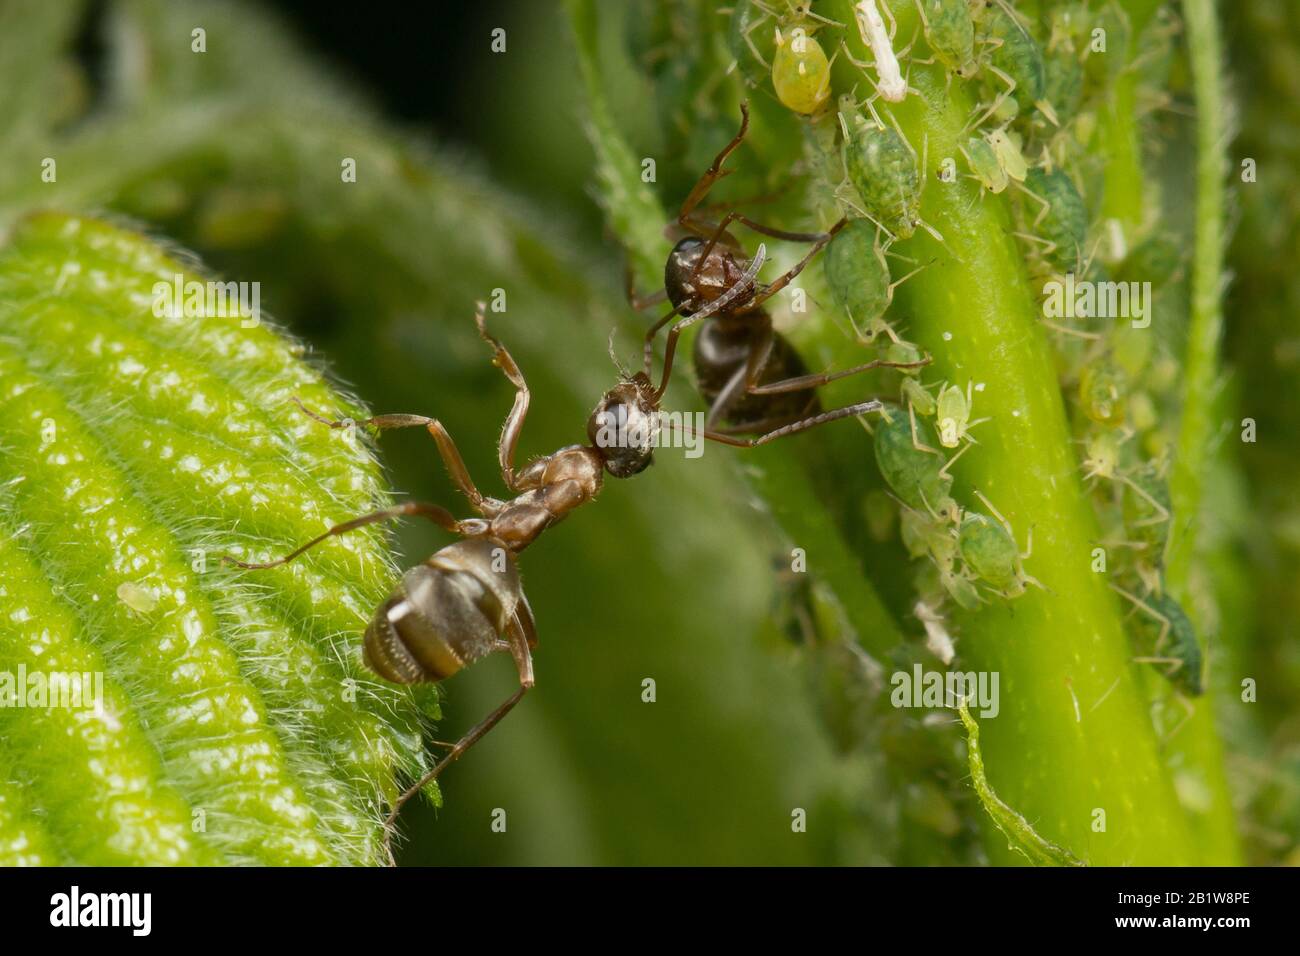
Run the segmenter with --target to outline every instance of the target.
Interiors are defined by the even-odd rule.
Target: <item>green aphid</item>
[[[1121,430],[1110,428],[1096,429],[1086,438],[1085,455],[1082,465],[1084,470],[1084,479],[1089,480],[1093,478],[1113,479],[1118,475],[1122,444],[1126,437]]]
[[[1050,103],[1061,126],[1065,126],[1076,116],[1082,102],[1083,92],[1083,67],[1073,58],[1067,55],[1049,56],[1045,62],[1044,89],[1043,99]]]
[[[875,229],[867,220],[852,220],[833,238],[823,254],[823,268],[826,281],[837,307],[846,313],[856,327],[868,326],[884,314],[892,298],[889,267],[877,245]]]
[[[973,406],[972,383],[968,382],[965,392],[957,385],[946,385],[940,389],[935,410],[941,444],[947,448],[957,448],[963,439],[974,441],[969,435],[969,429],[984,420],[972,422],[970,417]]]
[[[1043,100],[1045,88],[1045,67],[1041,49],[1025,28],[999,2],[985,7],[982,22],[985,34],[996,44],[992,54],[992,63],[1014,81],[1015,86],[1012,94],[1022,109],[1028,109]]]
[[[932,427],[925,420],[898,412],[883,420],[875,427],[874,440],[875,456],[881,475],[903,503],[914,509],[930,514],[951,513],[956,506],[949,494],[953,479],[936,447],[938,443]]]
[[[960,527],[958,542],[960,554],[967,567],[980,579],[999,591],[1006,592],[1015,591],[1019,586],[1018,562],[1019,552],[1015,541],[1007,530],[991,518],[976,512],[966,511]]]
[[[1050,172],[1036,168],[1029,171],[1025,183],[1028,190],[1042,201],[1042,208],[1032,225],[1045,246],[1044,254],[1050,263],[1061,270],[1074,270],[1080,267],[1087,232],[1088,216],[1086,206],[1072,179],[1062,169],[1055,169]]]
[[[970,137],[965,146],[960,148],[973,174],[984,188],[996,194],[1003,192],[1009,184],[1009,178],[999,161],[996,153],[991,145],[982,137]]]
[[[1155,564],[1161,564],[1168,540],[1170,527],[1171,503],[1167,482],[1160,477],[1155,467],[1148,465],[1125,477],[1122,507],[1127,537],[1136,543],[1145,545]]]
[[[900,531],[903,543],[910,556],[914,558],[928,557],[934,560],[938,568],[952,570],[957,554],[957,540],[949,523],[922,510],[904,508],[902,512]]]
[[[1079,392],[1079,401],[1081,409],[1090,420],[1099,424],[1114,425],[1122,423],[1125,418],[1125,399],[1128,387],[1126,375],[1112,362],[1103,360],[1091,363],[1085,367],[1080,377]]]
[[[950,73],[961,79],[969,79],[979,70],[975,50],[975,30],[967,0],[916,0],[923,26],[926,41],[935,57]]]
[[[897,130],[859,118],[852,121],[846,148],[846,168],[851,182],[863,202],[866,213],[894,237],[905,239],[911,236],[919,224],[920,184],[916,155]]]
[[[1179,604],[1166,594],[1151,594],[1141,599],[1123,591],[1119,592],[1138,608],[1139,627],[1154,651],[1150,656],[1135,657],[1136,662],[1153,664],[1178,691],[1189,697],[1200,696],[1204,691],[1204,658],[1194,627]]]
[[[1149,362],[1154,342],[1154,337],[1149,328],[1139,327],[1135,328],[1131,322],[1120,322],[1110,333],[1111,352],[1116,366],[1131,380],[1136,380]]]

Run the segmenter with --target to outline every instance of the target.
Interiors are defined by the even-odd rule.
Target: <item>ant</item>
[[[627,479],[648,468],[659,433],[660,402],[668,383],[668,368],[658,389],[644,372],[626,376],[604,394],[587,421],[588,445],[569,445],[515,470],[515,451],[530,404],[530,390],[510,352],[486,328],[484,303],[478,302],[475,317],[480,336],[493,349],[493,361],[515,388],[515,397],[497,445],[502,480],[514,497],[504,500],[488,497],[477,488],[450,434],[438,419],[408,414],[379,415],[360,422],[329,419],[293,399],[303,413],[334,430],[359,424],[381,430],[423,426],[431,435],[454,482],[480,517],[459,520],[438,504],[409,502],[363,515],[333,526],[281,558],[261,563],[240,561],[227,554],[222,561],[243,569],[260,570],[284,565],[326,540],[372,524],[410,515],[424,518],[460,537],[405,573],[390,597],[378,606],[363,638],[365,665],[385,679],[397,684],[437,683],[490,654],[505,650],[515,659],[520,686],[516,692],[458,740],[438,762],[395,800],[385,821],[385,849],[392,864],[391,838],[396,818],[405,803],[496,726],[535,683],[532,653],[538,642],[535,620],[521,584],[515,557],[546,530],[598,495],[605,475]],[[722,309],[751,290],[766,250],[761,248],[748,269],[697,314]],[[734,445],[732,437],[704,428],[703,437]],[[881,408],[879,400],[852,406],[857,414]]]
[[[765,226],[733,210],[716,223],[697,218],[695,212],[713,185],[730,172],[722,166],[746,136],[749,123],[748,103],[741,103],[741,127],[693,187],[665,234],[670,238],[680,237],[667,258],[663,289],[642,298],[634,293],[629,272],[628,301],[638,311],[668,299],[673,308],[646,331],[644,347],[645,375],[651,372],[654,339],[663,327],[678,317],[667,333],[663,374],[665,386],[671,373],[678,338],[686,328],[708,318],[695,339],[693,360],[698,389],[709,406],[705,424],[715,439],[736,446],[755,447],[777,438],[880,407],[878,403],[861,403],[823,412],[815,389],[830,382],[879,367],[916,368],[930,362],[899,363],[877,360],[836,372],[812,373],[785,337],[776,331],[763,303],[786,287],[848,222],[843,217],[826,233],[795,233]],[[746,277],[756,277],[766,247],[744,268],[745,252],[728,227],[735,222],[757,233],[780,240],[813,244],[799,263],[769,284],[742,283]]]

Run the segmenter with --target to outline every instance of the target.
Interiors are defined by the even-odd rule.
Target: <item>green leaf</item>
[[[290,397],[339,416],[363,414],[301,359],[301,347],[265,324],[203,302],[196,313],[159,307],[161,286],[209,279],[141,235],[96,220],[42,213],[21,221],[0,253],[0,469],[4,517],[0,521],[0,661],[5,672],[102,674],[102,713],[83,707],[0,707],[7,762],[0,795],[20,784],[27,807],[0,796],[0,847],[25,838],[32,852],[82,864],[253,862],[267,864],[365,863],[380,860],[381,806],[395,794],[395,777],[421,767],[421,717],[412,695],[376,680],[362,667],[357,636],[395,574],[381,529],[367,529],[330,542],[274,572],[237,572],[219,563],[225,551],[270,558],[385,499],[370,451],[304,417]]]

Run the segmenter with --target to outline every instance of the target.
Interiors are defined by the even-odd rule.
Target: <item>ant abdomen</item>
[[[521,608],[521,586],[513,554],[499,543],[485,538],[472,538],[449,544],[424,562],[407,571],[392,596],[379,606],[363,637],[365,664],[388,681],[405,684],[437,682],[495,651]]]
[[[770,334],[771,345],[756,382],[758,386],[808,375],[808,367],[785,337],[774,331],[766,324],[751,320],[735,322],[721,320],[704,324],[695,340],[693,361],[699,393],[711,407],[730,382],[746,368],[756,335]],[[761,424],[768,428],[772,422],[796,421],[818,413],[821,409],[816,391],[809,389],[762,394],[743,391],[744,387],[726,406],[721,421],[734,427]]]

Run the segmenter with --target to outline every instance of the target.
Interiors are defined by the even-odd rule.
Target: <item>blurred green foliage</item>
[[[495,440],[512,395],[471,328],[473,302],[504,288],[508,308],[488,321],[518,358],[534,394],[521,452],[536,455],[579,440],[590,407],[617,374],[605,351],[610,329],[623,362],[638,359],[641,324],[622,300],[623,251],[602,236],[591,190],[597,158],[585,148],[582,82],[560,3],[518,3],[505,22],[511,53],[490,59],[484,35],[482,67],[451,82],[430,74],[430,95],[453,96],[482,121],[474,144],[437,144],[384,123],[362,94],[300,51],[288,31],[252,4],[120,0],[109,5],[107,88],[93,92],[69,55],[78,4],[8,3],[0,41],[0,227],[34,206],[110,210],[194,250],[228,278],[262,282],[262,301],[375,411],[437,415],[451,430],[482,488],[496,490]],[[858,640],[888,667],[922,659],[905,556],[891,527],[875,530],[862,511],[880,484],[854,424],[765,450],[756,469],[725,448],[688,463],[669,450],[641,477],[617,483],[522,555],[521,572],[541,630],[537,691],[443,780],[444,809],[412,808],[403,863],[695,864],[946,863],[985,861],[977,803],[966,786],[957,727],[875,710],[862,698],[879,678],[856,650]],[[1245,216],[1235,238],[1228,349],[1236,373],[1219,402],[1259,421],[1262,441],[1222,455],[1206,477],[1200,571],[1221,651],[1261,685],[1257,716],[1219,713],[1252,862],[1293,857],[1300,823],[1300,657],[1296,632],[1300,529],[1291,440],[1300,422],[1295,395],[1295,201],[1278,170],[1292,170],[1297,129],[1294,14],[1286,0],[1226,5],[1244,109],[1242,149],[1259,160],[1260,184],[1233,188]],[[590,42],[601,58],[602,95],[635,156],[661,156],[654,194],[668,208],[733,133],[740,89],[728,75],[727,19],[707,4],[604,5]],[[799,121],[770,97],[756,94],[749,157],[713,199],[772,194],[769,219],[796,220],[824,195],[782,173],[803,162]],[[385,436],[381,456],[399,493],[463,510],[424,434]],[[511,692],[514,672],[506,659],[484,662],[447,684],[439,737],[450,740]],[[826,578],[795,588],[783,579],[793,526],[839,555]],[[413,562],[447,541],[441,534],[411,524],[398,530],[399,550]],[[799,343],[815,365],[835,352],[847,329],[810,330]],[[1153,157],[1164,190],[1187,190],[1183,158]],[[670,391],[671,407],[700,407],[685,381]],[[58,157],[58,183],[40,182],[41,157]],[[653,281],[653,256],[635,249],[642,286]],[[206,27],[208,53],[189,52],[193,24]],[[791,833],[793,809],[808,810],[808,833]],[[357,182],[340,181],[342,158],[356,159]],[[489,829],[494,808],[507,809],[507,833]],[[642,702],[643,679],[655,680],[657,702]],[[860,391],[860,385],[829,389],[829,401]]]

